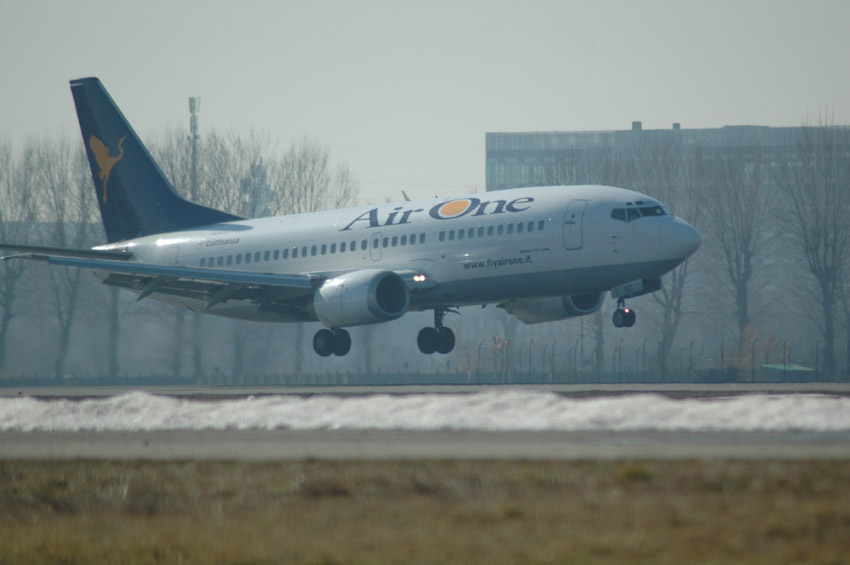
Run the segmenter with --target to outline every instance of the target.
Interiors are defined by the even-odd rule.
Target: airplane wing
[[[88,248],[82,249],[53,247],[9,244],[0,243],[0,249],[7,249],[18,253],[15,255],[4,257],[0,257],[2,260],[14,258],[34,258],[35,255],[73,257],[95,259],[107,259],[121,261],[129,261],[133,256],[132,252],[125,251],[101,250]]]
[[[56,253],[36,253],[36,249],[58,251],[50,248],[25,247],[28,252],[4,257],[3,260],[18,259],[40,260],[56,265],[88,268],[104,273],[103,283],[136,291],[140,300],[154,293],[198,299],[206,302],[205,310],[231,299],[247,300],[285,308],[294,307],[293,314],[298,308],[300,299],[305,301],[311,297],[315,289],[324,281],[325,277],[307,274],[278,274],[166,265],[153,265],[126,261],[122,255],[119,260],[99,258],[105,256],[119,255],[123,252],[115,252],[92,250],[91,254],[77,253],[73,257],[70,249],[63,255]],[[24,250],[24,246],[15,246],[19,250]]]

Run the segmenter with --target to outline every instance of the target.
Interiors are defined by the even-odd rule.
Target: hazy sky
[[[346,161],[361,181],[363,200],[399,199],[402,188],[412,197],[455,194],[484,189],[484,134],[488,131],[526,131],[628,129],[633,120],[642,120],[644,128],[717,127],[730,124],[795,125],[828,111],[840,122],[850,121],[850,1],[528,1],[238,1],[190,1],[0,0],[0,135],[18,144],[28,136],[59,133],[79,136],[68,80],[97,75],[142,137],[173,125],[188,127],[188,96],[202,96],[200,127],[266,131],[284,146],[307,133],[330,147],[335,158]]]

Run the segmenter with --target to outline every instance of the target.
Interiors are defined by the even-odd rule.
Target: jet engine
[[[507,312],[515,316],[525,324],[533,324],[571,318],[591,314],[600,308],[604,299],[603,293],[591,293],[589,294],[560,296],[524,299],[501,305]]]
[[[407,285],[399,275],[391,271],[369,270],[359,270],[326,280],[315,294],[313,305],[317,318],[328,327],[334,328],[383,322],[399,318],[407,311],[409,304],[409,295]]]

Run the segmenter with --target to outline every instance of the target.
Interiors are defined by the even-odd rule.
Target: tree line
[[[610,322],[613,300],[593,316],[527,327],[498,309],[466,309],[457,325],[458,351],[444,359],[418,355],[413,337],[419,326],[429,325],[428,314],[412,314],[389,324],[352,329],[362,347],[344,360],[316,360],[307,338],[312,332],[300,324],[259,324],[198,315],[102,286],[87,270],[52,268],[38,262],[0,261],[0,376],[30,371],[60,378],[70,373],[120,375],[163,373],[205,382],[246,383],[262,381],[262,375],[286,373],[297,383],[303,374],[337,371],[430,373],[452,371],[480,377],[483,372],[498,371],[498,382],[511,382],[511,371],[557,377],[556,366],[571,375],[623,373],[623,357],[648,380],[693,379],[696,367],[715,367],[727,378],[742,378],[764,361],[792,358],[791,349],[828,379],[847,378],[850,364],[850,296],[847,248],[850,229],[850,129],[826,121],[796,129],[781,147],[763,145],[744,131],[728,130],[718,146],[737,148],[733,152],[683,143],[675,135],[645,136],[627,149],[603,143],[598,148],[560,152],[537,170],[534,184],[605,184],[635,189],[659,199],[702,232],[704,245],[696,255],[665,277],[662,290],[635,300],[641,318],[633,330],[615,330]],[[147,146],[179,193],[200,203],[246,217],[308,212],[354,205],[359,197],[358,181],[347,165],[334,162],[328,148],[308,137],[282,149],[264,133],[209,132],[200,141],[194,185],[190,141],[183,131],[173,128],[154,136]],[[105,242],[83,146],[77,139],[43,138],[29,140],[19,147],[0,141],[0,238],[3,242],[84,248]]]

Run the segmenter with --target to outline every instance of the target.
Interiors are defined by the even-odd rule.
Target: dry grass
[[[206,462],[0,461],[0,563],[462,563],[615,562],[676,563],[843,563],[850,558],[850,461],[779,462],[763,461],[655,462],[327,462],[317,461],[266,463]]]

